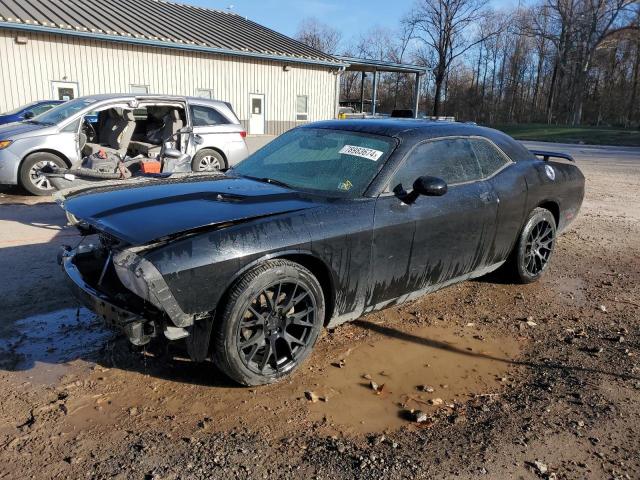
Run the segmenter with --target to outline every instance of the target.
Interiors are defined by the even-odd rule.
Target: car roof
[[[135,99],[142,101],[167,100],[174,101],[183,101],[187,100],[191,103],[221,105],[227,105],[223,101],[197,97],[173,95],[153,94],[139,94],[124,93],[120,94],[101,94],[78,97],[78,99],[87,99],[97,101],[105,101],[109,100],[120,101],[127,101]]]
[[[500,147],[512,160],[517,161],[523,159],[532,159],[533,156],[523,145],[501,131],[472,124],[447,121],[437,121],[418,119],[384,118],[380,119],[365,119],[333,120],[310,123],[300,128],[315,128],[339,130],[368,134],[386,136],[397,138],[408,143],[416,143],[424,140],[454,136],[475,136],[487,138]]]
[[[391,136],[405,136],[411,132],[420,131],[425,133],[434,130],[450,130],[454,131],[463,130],[468,131],[472,129],[463,127],[472,127],[471,125],[448,121],[435,121],[419,119],[393,118],[381,118],[379,119],[363,119],[333,120],[317,122],[305,125],[306,128],[320,128],[353,131],[354,132]]]

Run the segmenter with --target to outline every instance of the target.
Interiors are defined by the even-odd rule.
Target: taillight
[[[242,138],[246,138],[247,134],[247,132],[246,131],[242,131],[241,130],[240,135]]]

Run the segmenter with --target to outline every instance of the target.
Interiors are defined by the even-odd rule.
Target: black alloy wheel
[[[214,328],[214,361],[221,370],[238,382],[247,385],[257,385],[271,383],[295,370],[306,358],[312,350],[324,322],[325,304],[321,286],[311,272],[299,264],[286,260],[271,260],[247,272],[231,289],[221,317]]]
[[[553,215],[549,210],[542,208],[536,208],[530,214],[521,233],[510,263],[517,280],[522,283],[530,283],[538,280],[547,269],[553,254],[556,242],[556,221]]]
[[[553,248],[555,240],[554,235],[554,229],[547,220],[542,220],[535,225],[528,235],[525,246],[525,269],[531,276],[535,276],[541,273],[545,268],[550,258]]]
[[[247,368],[258,374],[267,374],[286,373],[296,366],[297,358],[304,349],[313,333],[317,309],[313,298],[308,289],[302,283],[294,282],[278,282],[266,288],[256,296],[247,308],[238,326],[239,332],[236,338],[236,344],[242,360]]]

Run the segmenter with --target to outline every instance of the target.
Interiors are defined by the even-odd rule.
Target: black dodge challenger
[[[410,300],[455,282],[484,275],[504,265],[517,282],[535,282],[547,269],[558,235],[577,215],[584,195],[584,176],[567,155],[529,151],[504,133],[467,124],[401,120],[356,120],[313,123],[285,133],[225,174],[200,174],[143,179],[63,192],[57,200],[87,238],[75,250],[65,246],[58,257],[77,296],[109,324],[121,328],[136,346],[159,338],[184,341],[190,357],[199,362],[210,358],[233,379],[247,385],[268,384],[292,372],[309,354],[323,326],[334,326],[378,309]]]

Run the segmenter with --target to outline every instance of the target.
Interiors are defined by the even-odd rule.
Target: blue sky
[[[333,26],[343,32],[343,40],[348,40],[375,26],[395,28],[402,16],[411,9],[415,0],[179,0],[179,1],[208,8],[225,9],[232,5],[235,13],[246,16],[252,20],[287,35],[292,36],[296,33],[300,21],[308,17],[314,17]],[[518,3],[510,0],[488,0],[497,8]]]

